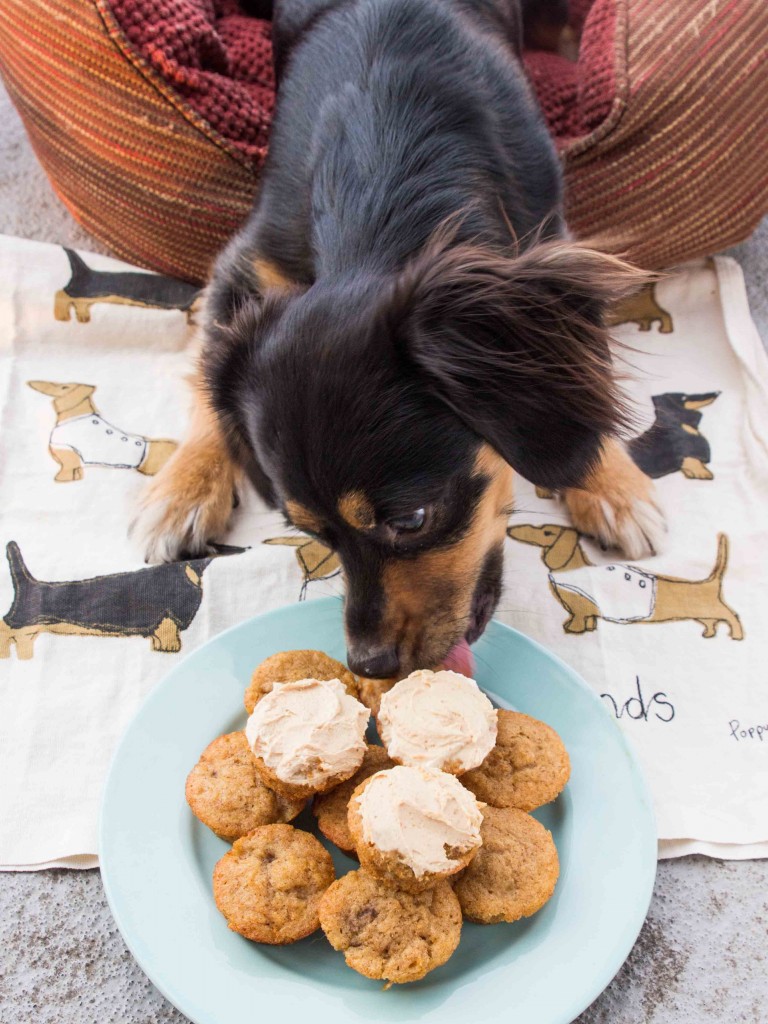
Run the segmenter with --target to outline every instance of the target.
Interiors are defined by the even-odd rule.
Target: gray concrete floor
[[[696,856],[660,863],[650,914],[633,951],[616,978],[597,1001],[577,1019],[580,1024],[764,1024],[768,1021],[768,862],[722,862]],[[107,907],[98,872],[47,871],[31,874],[0,874],[0,1024],[160,1024],[187,1020],[166,1002],[131,959]],[[101,251],[105,251],[73,222],[53,193],[34,156],[13,109],[0,86],[0,232]],[[753,237],[732,252],[744,267],[750,300],[764,343],[768,343],[768,219]]]

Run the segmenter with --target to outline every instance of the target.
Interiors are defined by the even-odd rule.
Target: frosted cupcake
[[[419,670],[399,682],[382,696],[377,721],[380,736],[391,758],[398,764],[439,770],[458,775],[480,765],[495,745],[497,733],[497,714],[490,701],[482,692],[475,681],[455,672]]]
[[[422,891],[455,874],[468,865],[481,845],[482,805],[453,775],[428,769],[398,766],[377,773],[361,784],[350,798],[348,814],[349,829],[362,867],[377,877],[412,892]]]
[[[365,733],[369,719],[369,710],[348,693],[340,680],[304,679],[277,684],[258,701],[246,725],[245,734],[254,756],[257,769],[268,786],[287,797],[302,798],[328,791],[351,777],[359,769],[366,751]]]

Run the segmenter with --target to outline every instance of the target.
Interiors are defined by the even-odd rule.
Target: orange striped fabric
[[[625,252],[642,266],[657,268],[720,250],[748,236],[768,207],[768,4],[759,0],[609,0],[615,8],[613,102],[607,117],[583,138],[562,140],[561,151],[566,177],[568,219],[576,235],[598,237],[601,245]],[[225,140],[134,52],[111,13],[108,0],[4,0],[0,26],[0,71],[26,126],[33,145],[58,194],[82,225],[119,255],[137,264],[193,281],[203,280],[217,251],[247,215],[257,186],[260,155],[251,160]]]
[[[602,236],[607,247],[624,251],[641,266],[658,268],[717,252],[748,237],[768,208],[768,5],[764,0],[615,0],[617,17],[615,43],[616,94],[610,115],[594,132],[561,148],[567,182],[567,215],[572,230],[580,236]]]
[[[205,279],[213,257],[249,213],[259,173],[242,154],[231,148],[148,68],[135,64],[106,5],[86,0],[3,0],[0,22],[0,66],[6,86],[24,122],[34,148],[57,193],[80,223],[121,257],[148,268],[196,282]]]

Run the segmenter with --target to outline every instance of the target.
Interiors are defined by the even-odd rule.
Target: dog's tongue
[[[452,649],[442,663],[443,668],[460,673],[470,678],[474,677],[474,657],[467,641],[464,639]]]

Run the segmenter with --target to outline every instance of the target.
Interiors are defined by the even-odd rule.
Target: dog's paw
[[[176,561],[183,558],[200,557],[216,553],[213,541],[221,538],[227,532],[234,506],[235,482],[233,469],[217,460],[206,459],[204,452],[186,450],[183,446],[171,458],[143,492],[138,511],[130,527],[131,536],[143,550],[146,561],[151,563]]]
[[[614,443],[606,447],[605,455],[600,465],[593,473],[584,488],[571,488],[563,491],[562,496],[574,526],[582,533],[591,536],[604,547],[618,549],[626,558],[639,559],[659,553],[663,549],[666,532],[665,517],[655,499],[653,483],[634,463],[624,449]]]

